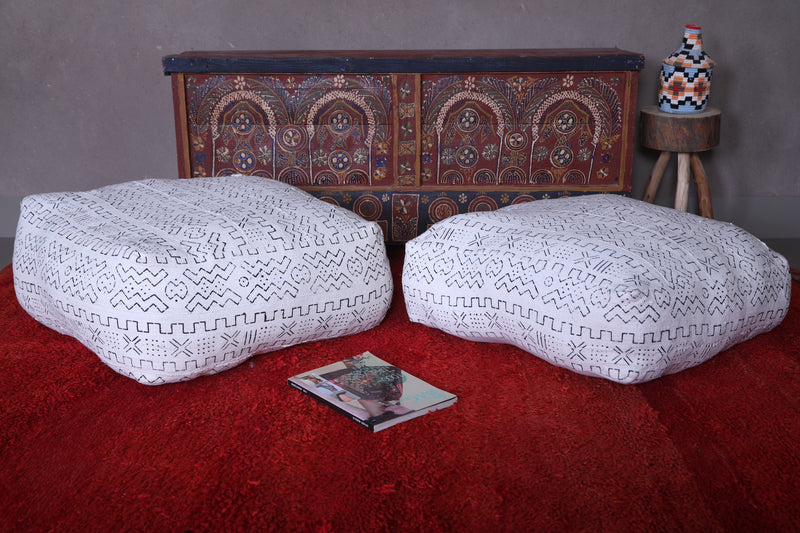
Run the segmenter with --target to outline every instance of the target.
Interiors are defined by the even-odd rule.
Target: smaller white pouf
[[[409,319],[469,340],[513,344],[557,366],[622,383],[641,383],[697,365],[731,346],[777,326],[788,312],[791,282],[787,260],[737,226],[615,195],[591,195],[578,197],[530,202],[493,211],[459,215],[443,220],[407,244],[402,283]]]
[[[317,199],[295,187],[267,178],[231,176],[182,180],[148,180],[129,182],[80,193],[51,193],[28,196],[22,202],[13,258],[15,291],[20,304],[34,318],[49,327],[79,340],[114,370],[147,385],[182,381],[234,367],[254,355],[305,342],[348,335],[372,328],[383,320],[391,301],[393,285],[382,232],[376,223],[363,220],[352,212]]]

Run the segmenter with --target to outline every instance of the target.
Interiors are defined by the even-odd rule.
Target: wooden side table
[[[675,200],[675,209],[687,211],[689,182],[692,173],[697,185],[700,216],[713,218],[713,213],[708,178],[697,153],[711,149],[719,144],[721,111],[710,107],[703,112],[688,114],[679,114],[662,112],[655,106],[647,106],[641,109],[641,140],[643,146],[662,151],[653,169],[643,200],[652,203],[654,199],[670,157],[673,152],[678,154],[677,186]]]

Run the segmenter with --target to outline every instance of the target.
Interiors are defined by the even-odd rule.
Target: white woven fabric
[[[13,256],[14,284],[19,302],[28,313],[48,327],[77,338],[116,371],[148,385],[185,380],[234,367],[251,356],[308,341],[348,335],[374,327],[382,321],[390,303],[393,287],[383,236],[379,226],[284,183],[264,178],[234,176],[187,180],[149,180],[130,182],[81,193],[52,193],[29,196],[23,200]]]
[[[791,284],[787,260],[737,226],[615,195],[593,195],[562,199],[536,201],[487,212],[458,215],[442,221],[406,245],[406,259],[403,272],[403,291],[410,319],[466,339],[513,344],[562,368],[623,383],[644,382],[703,363],[728,347],[778,326],[788,310]]]

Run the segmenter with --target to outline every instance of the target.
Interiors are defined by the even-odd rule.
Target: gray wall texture
[[[796,0],[704,0],[663,2],[652,0],[563,0],[556,2],[520,0],[332,0],[140,1],[125,2],[104,0],[58,1],[4,0],[0,2],[0,221],[0,238],[14,236],[20,198],[31,193],[86,189],[146,177],[176,177],[177,165],[170,81],[162,72],[161,57],[188,50],[408,49],[615,47],[644,54],[647,63],[640,75],[639,106],[655,104],[660,61],[679,46],[685,24],[701,25],[706,50],[717,63],[713,76],[710,104],[723,110],[721,145],[702,157],[711,182],[716,218],[737,224],[762,238],[800,238],[800,108],[797,104],[800,3]],[[634,154],[633,195],[641,198],[657,153],[641,147],[637,142]],[[673,204],[676,164],[673,157],[656,201],[665,206]]]

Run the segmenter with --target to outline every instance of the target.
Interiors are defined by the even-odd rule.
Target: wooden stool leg
[[[662,178],[670,157],[671,153],[665,151],[660,153],[659,157],[653,168],[646,191],[643,197],[643,201],[653,203]]]
[[[704,217],[714,219],[713,214],[710,187],[708,179],[703,166],[697,153],[692,153],[690,158],[691,170],[697,186],[699,207],[700,215]]]
[[[688,205],[688,195],[690,176],[690,153],[678,153],[678,166],[677,183],[675,201],[675,210],[687,211]]]

